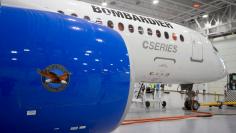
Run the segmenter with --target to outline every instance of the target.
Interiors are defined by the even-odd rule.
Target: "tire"
[[[191,106],[192,106],[192,109],[196,111],[197,110],[199,109],[200,105],[198,102],[199,101],[194,100]]]
[[[166,101],[163,101],[162,103],[162,107],[165,108],[167,104]]]
[[[223,103],[224,102],[220,102],[219,109],[222,109]]]
[[[149,108],[150,107],[150,103],[151,102],[147,101],[145,103],[146,108]]]
[[[191,110],[191,101],[187,100],[186,100],[184,104],[185,109],[187,110]]]

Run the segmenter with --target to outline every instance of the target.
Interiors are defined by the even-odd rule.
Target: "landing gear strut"
[[[189,110],[198,110],[200,106],[199,102],[196,100],[195,101],[196,93],[191,89],[193,88],[193,84],[182,84],[181,86],[181,90],[186,90],[186,98],[184,104],[184,109]]]

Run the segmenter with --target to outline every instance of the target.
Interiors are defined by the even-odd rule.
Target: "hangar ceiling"
[[[213,38],[221,35],[234,33],[236,30],[236,0],[155,0],[158,1],[156,4],[152,4],[154,0],[80,0],[87,2],[101,5],[102,2],[106,2],[108,7],[122,10],[139,14],[153,17],[166,20],[186,26],[196,30],[203,34]]]

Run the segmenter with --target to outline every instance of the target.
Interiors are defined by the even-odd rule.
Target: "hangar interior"
[[[195,30],[211,40],[212,44],[217,48],[225,62],[229,73],[236,73],[236,4],[236,0],[128,0],[130,1],[122,0],[83,0],[83,1],[121,10],[161,19],[179,24]],[[217,117],[212,119],[208,119],[189,120],[177,122],[178,121],[170,122],[165,122],[146,124],[139,124],[128,126],[122,126],[115,130],[114,133],[127,132],[218,132],[224,132],[231,133],[235,132],[235,124],[236,117],[232,116],[236,111],[234,108],[223,107],[223,110],[214,109],[209,109],[219,115],[226,113],[229,115],[222,117]],[[172,94],[163,94],[158,101],[165,99],[167,103],[166,109],[162,109],[160,103],[156,105],[151,103],[150,109],[145,108],[145,105],[140,105],[136,103],[132,103],[126,119],[143,118],[149,118],[173,115],[185,115],[186,113],[181,110],[185,97],[184,94],[179,95],[176,91],[179,91],[179,85],[175,84],[167,84],[165,87],[165,91],[170,91]],[[225,91],[227,88],[227,77],[224,78],[218,81],[201,84],[195,84],[193,87],[194,90],[199,90],[200,93],[205,93],[210,95],[199,95],[199,102],[209,102],[224,101],[225,97]],[[203,107],[200,111],[208,111],[208,107]],[[135,87],[139,88],[140,84]]]
[[[35,53],[39,56],[43,55],[42,62],[48,58],[62,62],[61,57],[65,60],[68,58],[63,54],[68,54],[70,59],[73,63],[67,63],[72,66],[74,73],[70,73],[63,65],[57,64],[53,64],[45,68],[45,70],[29,68],[29,70],[22,65],[22,72],[28,72],[29,77],[35,75],[34,79],[29,78],[30,83],[26,82],[17,84],[20,89],[30,88],[27,93],[17,90],[13,96],[15,99],[7,99],[12,90],[8,90],[0,98],[9,101],[0,100],[7,107],[11,107],[12,102],[17,109],[22,106],[19,99],[14,96],[18,94],[24,94],[22,99],[29,105],[26,112],[23,117],[22,113],[12,111],[27,120],[31,120],[43,128],[42,124],[47,126],[55,132],[63,132],[63,129],[70,132],[84,131],[97,132],[96,127],[103,131],[107,128],[112,130],[119,125],[112,133],[128,133],[132,132],[139,133],[167,133],[171,132],[178,133],[206,133],[210,132],[219,133],[236,133],[236,0],[77,0],[123,11],[156,18],[164,22],[172,22],[197,31],[188,33],[196,33],[204,37],[205,42],[209,42],[212,54],[214,53],[218,60],[217,65],[222,64],[224,74],[227,66],[228,75],[222,79],[217,81],[195,84],[192,82],[188,84],[176,84],[137,82],[132,87],[132,65],[129,64],[129,57],[127,45],[124,40],[138,41],[129,36],[125,39],[115,31],[114,24],[111,20],[107,20],[107,26],[102,26],[102,19],[98,18],[99,21],[93,21],[87,16],[82,16],[88,20],[76,19],[81,14],[67,14],[66,10],[59,10],[48,13],[23,9],[12,9],[20,14],[13,14],[25,17],[31,17],[35,18],[31,20],[27,18],[22,22],[45,20],[41,25],[35,26],[37,30],[27,30],[23,33],[36,33],[41,30],[40,37],[44,37],[41,26],[49,24],[49,28],[53,27],[56,21],[59,30],[51,30],[50,35],[45,38],[56,37],[58,33],[60,38],[48,41],[43,40],[45,50],[51,49],[47,54],[53,57],[45,57],[44,48],[36,48]],[[14,88],[14,84],[9,84],[11,79],[3,78],[8,76],[19,77],[10,70],[5,72],[6,67],[1,72],[5,71],[0,78],[0,83],[8,83],[7,85],[0,86],[1,94],[3,89]],[[79,50],[72,47],[69,48],[62,43],[69,40]],[[120,22],[117,27],[120,31],[124,31],[124,24]],[[175,64],[176,60],[172,58],[164,58],[163,56],[162,60],[169,61]],[[39,118],[42,109],[45,109],[44,119],[33,119]],[[15,57],[10,59],[10,64],[15,61],[17,63],[22,61]],[[9,53],[14,56],[21,53],[13,49]],[[141,39],[151,38],[153,34],[151,28],[151,37],[147,29],[147,35]],[[109,61],[114,59],[118,67],[111,71],[115,65]],[[189,62],[202,63],[201,59],[197,61],[188,58]],[[68,123],[58,122],[56,118],[62,118]],[[182,33],[177,41],[184,43]],[[62,33],[57,31],[67,31],[66,40]],[[79,126],[74,123],[83,119],[83,123]],[[127,28],[132,34],[135,28],[131,24],[132,28]],[[143,34],[143,27],[141,31],[131,35],[138,35]],[[108,49],[102,49],[107,45],[116,43],[120,45],[109,45]],[[30,49],[24,49],[24,53],[31,53]],[[30,85],[35,85],[37,89],[31,90]],[[56,122],[61,126],[51,128]],[[5,53],[0,53],[6,57],[9,51],[5,51]],[[177,37],[173,29],[172,38]],[[143,54],[147,53],[140,44]],[[14,39],[6,37],[9,43]],[[207,71],[216,66],[208,66]],[[28,25],[21,23],[27,28],[33,25]],[[151,77],[153,73],[145,70]],[[84,62],[80,62],[79,56],[82,57]],[[42,107],[36,107],[38,101]],[[11,33],[5,28],[4,33]],[[82,54],[77,57],[77,50]],[[169,40],[169,33],[165,31],[163,37],[167,33]],[[149,59],[154,63],[156,58]],[[25,40],[19,39],[23,45]],[[50,104],[43,108],[44,103]],[[57,48],[57,43],[63,47]],[[70,49],[75,56],[70,55]],[[73,66],[75,61],[79,66]],[[49,119],[51,113],[54,119]],[[6,19],[10,19],[12,23],[11,17],[7,16]],[[52,101],[47,101],[45,97],[49,98]],[[52,123],[45,124],[44,120]],[[54,18],[49,22],[47,18]],[[55,103],[59,107],[53,108]],[[194,40],[191,35],[192,39],[184,38],[187,40]],[[46,45],[52,42],[53,46]],[[91,45],[93,50],[87,48]],[[110,127],[103,126],[108,123]],[[75,78],[76,73],[80,78]],[[11,8],[5,8],[7,12]],[[28,34],[34,39],[34,35]],[[162,41],[168,38],[162,37]],[[124,112],[117,111],[119,108]],[[183,57],[187,54],[181,53]],[[3,15],[10,15],[4,12]],[[99,34],[101,38],[96,38]],[[79,41],[81,47],[77,45]],[[94,46],[99,48],[94,50]],[[98,56],[93,59],[93,55]],[[109,68],[105,68],[105,63]],[[131,88],[131,92],[126,88]],[[51,107],[48,112],[47,107]],[[172,40],[167,43],[175,42]],[[14,68],[19,67],[15,64]],[[6,109],[2,112],[7,113]],[[42,43],[37,40],[36,43]],[[27,64],[28,67],[33,64]],[[11,126],[11,124],[2,122]],[[8,24],[4,20],[4,24]],[[32,58],[27,55],[27,58]],[[29,95],[33,92],[34,95]],[[62,117],[62,114],[67,114]],[[193,47],[191,44],[191,51]],[[172,71],[170,71],[168,77]]]

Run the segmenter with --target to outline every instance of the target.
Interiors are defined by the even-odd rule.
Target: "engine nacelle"
[[[73,131],[86,132],[109,132],[118,126],[124,114],[127,104],[131,82],[130,79],[130,67],[128,53],[125,43],[121,36],[115,31],[104,26],[76,18],[55,13],[34,10],[5,7],[0,7],[0,107],[0,132],[4,133],[11,132],[24,132],[44,133],[56,131],[63,132]]]

